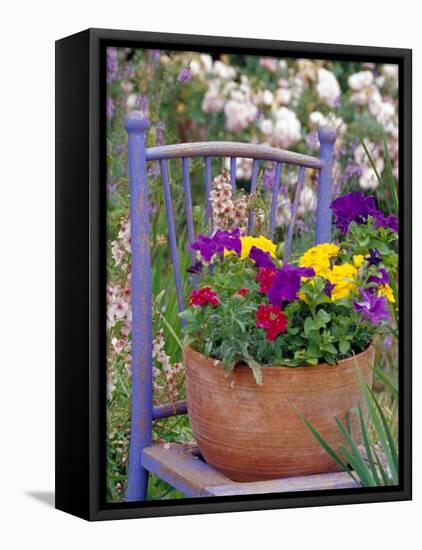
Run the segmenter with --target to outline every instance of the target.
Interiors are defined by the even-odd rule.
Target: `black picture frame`
[[[412,303],[411,257],[412,105],[412,50],[403,49],[296,42],[99,29],[90,29],[56,41],[56,508],[88,520],[100,520],[345,504],[408,500],[412,498],[412,442],[411,343]],[[106,504],[105,497],[105,208],[105,46],[176,49],[249,54],[395,63],[399,64],[400,216],[400,254],[399,271],[401,303],[399,355],[400,359],[399,380],[401,397],[399,407],[400,486],[393,487],[349,489],[288,494],[206,498],[134,503]]]

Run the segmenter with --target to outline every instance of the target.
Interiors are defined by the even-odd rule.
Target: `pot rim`
[[[354,356],[342,359],[335,364],[324,363],[313,365],[300,365],[296,366],[276,365],[261,365],[261,368],[264,369],[268,372],[284,371],[295,372],[318,370],[320,372],[338,367],[346,367],[355,357],[359,362],[359,359],[372,354],[375,350],[373,343],[371,342],[365,350]],[[183,355],[187,354],[196,355],[207,362],[210,367],[218,369],[224,369],[224,367],[221,360],[211,358],[199,352],[188,345],[183,345]],[[246,370],[250,371],[250,367],[246,364],[240,364],[235,367],[232,372],[242,370]]]

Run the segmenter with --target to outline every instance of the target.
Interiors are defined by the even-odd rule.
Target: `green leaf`
[[[306,337],[310,335],[308,334],[312,331],[318,330],[318,329],[314,321],[311,317],[309,317],[305,319],[304,326],[304,333]]]
[[[341,340],[339,343],[339,348],[340,352],[342,355],[346,355],[348,352],[350,348],[350,342],[347,340]]]
[[[357,481],[353,474],[350,470],[347,465],[342,459],[340,455],[334,450],[321,434],[317,431],[298,407],[293,404],[293,406],[298,414],[304,422],[315,438],[318,442],[326,451],[333,460],[346,472],[350,475],[354,481]]]
[[[325,326],[331,319],[331,315],[328,313],[323,309],[319,309],[319,310],[316,316],[322,325],[320,326]]]
[[[257,362],[248,354],[245,357],[247,363],[252,370],[255,380],[258,385],[262,385],[263,383],[263,376],[262,369],[261,365]]]

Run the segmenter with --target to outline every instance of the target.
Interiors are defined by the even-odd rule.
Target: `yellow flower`
[[[363,255],[357,255],[353,256],[353,263],[355,267],[359,269],[364,261],[365,260]]]
[[[322,276],[326,277],[330,269],[330,258],[337,256],[340,249],[337,245],[330,243],[324,243],[315,246],[307,250],[300,259],[299,264],[302,267],[311,267],[314,269],[316,276]]]
[[[241,252],[241,259],[247,258],[252,247],[255,246],[263,251],[268,252],[275,259],[276,245],[270,240],[263,236],[256,237],[246,236],[241,238],[242,247]]]
[[[389,302],[394,303],[396,302],[393,291],[390,285],[388,284],[384,284],[386,285],[381,285],[378,289],[378,296],[385,296]]]
[[[331,283],[335,285],[331,297],[333,301],[335,301],[348,296],[355,286],[354,280],[357,274],[357,269],[354,265],[348,263],[338,266],[334,266],[333,269],[328,271],[326,277]]]

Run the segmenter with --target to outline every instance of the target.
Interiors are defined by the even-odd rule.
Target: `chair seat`
[[[215,470],[204,461],[200,455],[198,448],[192,444],[164,443],[166,444],[155,444],[144,449],[142,453],[142,466],[153,473],[189,497],[229,496],[255,494],[278,493],[335,489],[354,488],[359,487],[346,472],[331,473],[285,478],[255,482],[235,482]]]

